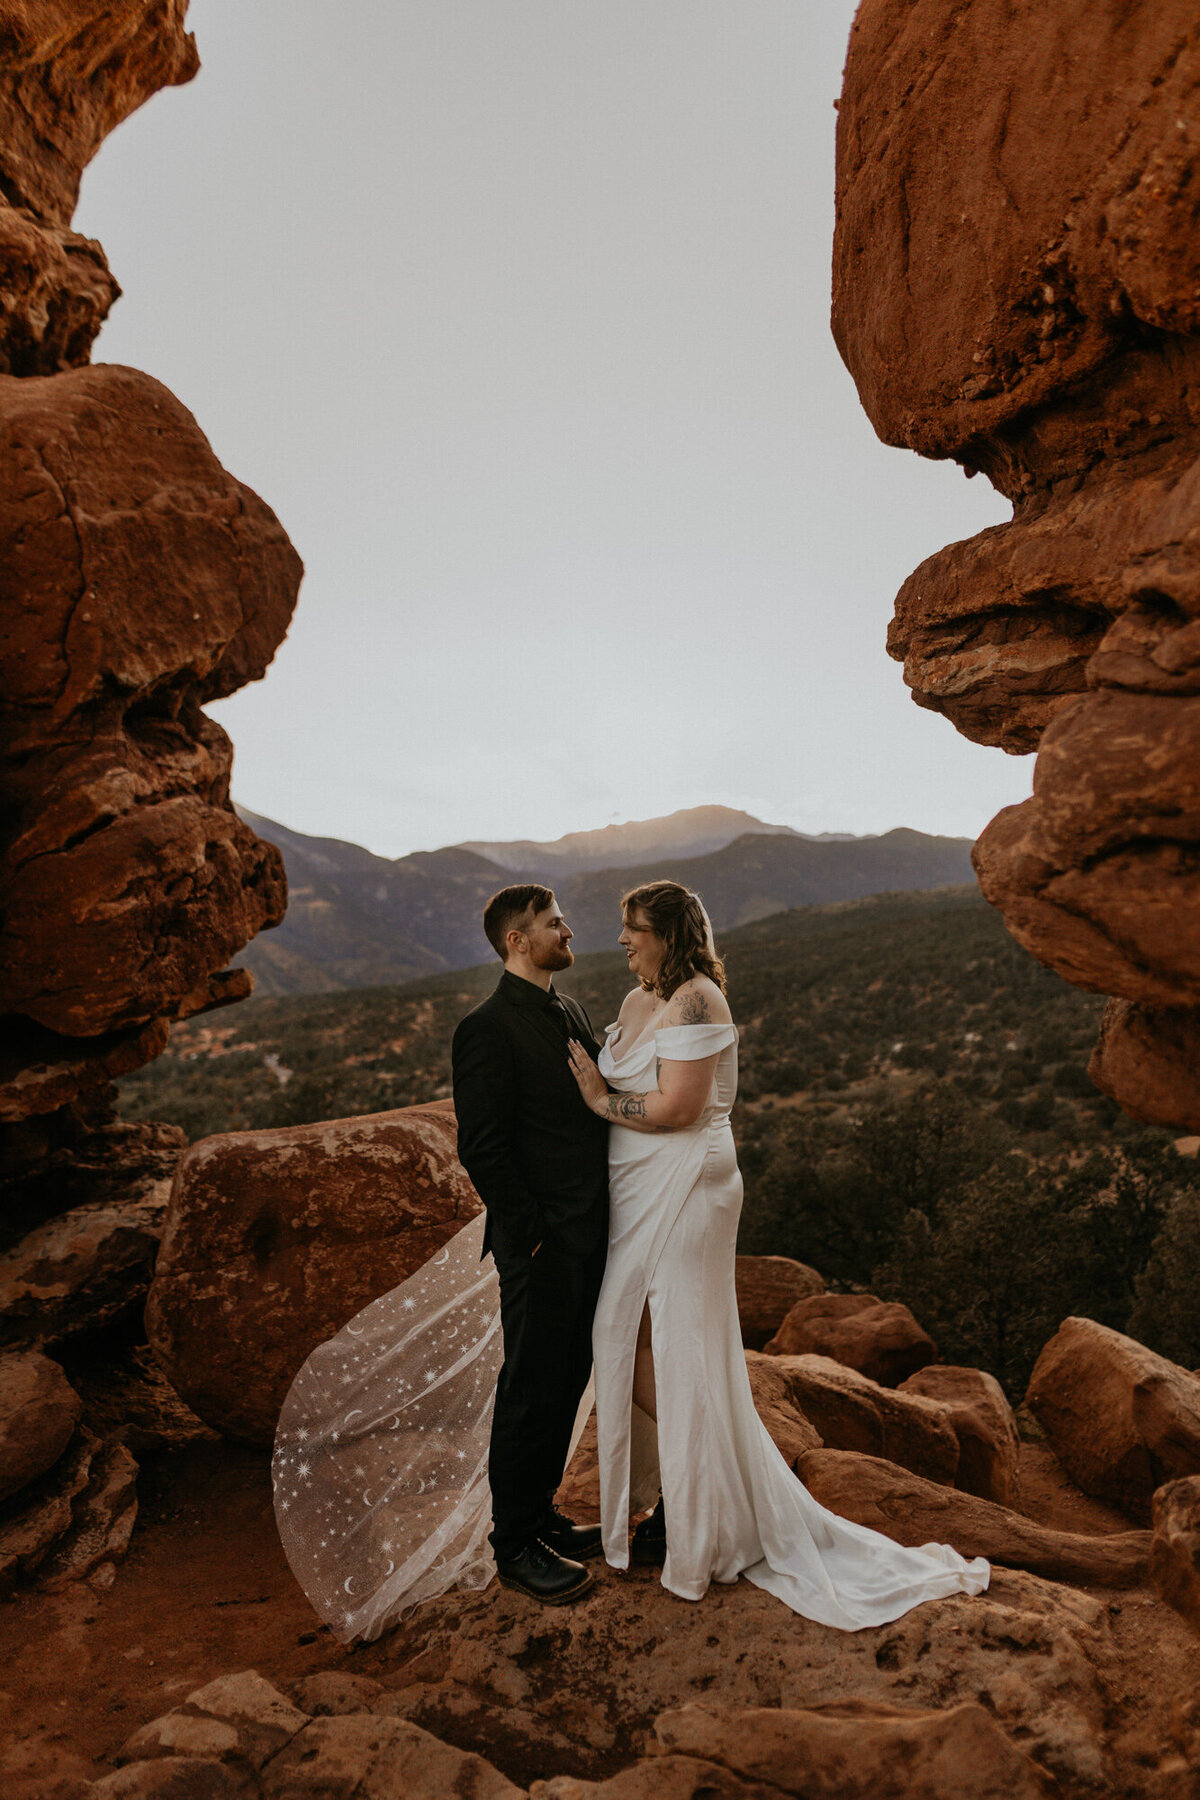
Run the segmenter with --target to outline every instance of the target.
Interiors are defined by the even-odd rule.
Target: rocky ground
[[[936,1346],[905,1307],[866,1295],[830,1295],[819,1272],[779,1257],[738,1259],[738,1301],[754,1403],[778,1447],[822,1504],[905,1543],[947,1542],[995,1567],[988,1593],[925,1604],[890,1626],[846,1634],[806,1621],[747,1583],[715,1588],[697,1605],[668,1596],[652,1571],[601,1571],[594,1591],[570,1609],[546,1609],[497,1587],[429,1602],[373,1645],[343,1648],[314,1615],[284,1561],[272,1508],[268,1449],[283,1387],[310,1347],[366,1298],[338,1282],[400,1279],[458,1228],[475,1201],[456,1184],[451,1115],[436,1107],[323,1127],[209,1140],[190,1154],[175,1180],[147,1318],[166,1320],[184,1275],[188,1340],[165,1328],[148,1344],[139,1323],[165,1197],[75,1209],[8,1253],[0,1301],[0,1629],[0,1794],[11,1800],[436,1800],[442,1795],[557,1800],[829,1795],[830,1800],[1021,1800],[1022,1795],[1200,1800],[1200,1708],[1195,1679],[1200,1608],[1200,1377],[1092,1320],[1067,1319],[1044,1349],[1018,1412],[986,1371],[938,1363]],[[588,1427],[569,1472],[562,1501],[580,1519],[598,1512],[594,1431]],[[350,1176],[364,1158],[364,1194],[393,1173],[391,1237],[356,1201]],[[231,1179],[246,1158],[283,1157],[284,1179]]]
[[[274,1527],[267,1454],[200,1435],[143,1458],[139,1520],[126,1559],[108,1588],[79,1583],[56,1592],[24,1591],[0,1607],[4,1729],[0,1788],[10,1800],[82,1800],[106,1779],[132,1736],[218,1677],[253,1669],[305,1714],[409,1721],[445,1744],[478,1754],[520,1789],[545,1779],[552,1794],[575,1793],[550,1777],[600,1782],[634,1766],[617,1793],[796,1792],[772,1782],[756,1786],[727,1764],[727,1786],[695,1786],[712,1759],[663,1754],[651,1765],[640,1762],[657,1719],[693,1702],[743,1715],[751,1708],[809,1709],[852,1700],[869,1703],[877,1731],[880,1704],[940,1711],[974,1701],[1005,1735],[975,1751],[979,1783],[1006,1740],[1052,1776],[1065,1795],[1128,1794],[1170,1800],[1200,1792],[1200,1706],[1195,1697],[1196,1635],[1147,1585],[1119,1590],[1056,1584],[1027,1573],[998,1569],[987,1596],[930,1603],[892,1626],[845,1635],[803,1620],[746,1583],[715,1589],[697,1606],[665,1594],[654,1571],[602,1572],[594,1593],[573,1608],[550,1611],[500,1589],[432,1602],[374,1645],[343,1649],[313,1616],[286,1566]],[[1021,1460],[1022,1503],[1050,1528],[1096,1534],[1128,1530],[1128,1521],[1074,1489],[1044,1444],[1026,1443]],[[100,1793],[223,1795],[239,1763],[201,1758],[192,1787],[101,1787]],[[353,1785],[266,1786],[267,1793],[492,1792],[451,1786],[398,1789],[369,1784],[361,1758]],[[174,1758],[155,1762],[155,1780],[167,1780]],[[859,1761],[869,1735],[860,1721],[854,1735]],[[586,1506],[587,1470],[575,1496]]]

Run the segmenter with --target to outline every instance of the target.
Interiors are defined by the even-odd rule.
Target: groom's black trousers
[[[493,1507],[492,1545],[498,1560],[517,1555],[537,1533],[562,1479],[579,1402],[590,1375],[592,1321],[604,1271],[607,1245],[603,1241],[588,1255],[571,1254],[545,1241],[535,1255],[511,1255],[494,1240],[492,1247],[500,1282],[504,1361],[498,1383],[489,1454],[489,1475]]]
[[[608,1219],[608,1126],[587,1108],[571,1071],[567,1040],[574,1036],[594,1058],[600,1053],[586,1013],[578,1002],[505,970],[494,993],[458,1023],[452,1052],[459,1155],[488,1211],[483,1252],[492,1251],[500,1280],[504,1362],[498,1383],[489,1461],[493,1508],[493,1546],[501,1559],[517,1554],[537,1535],[563,1474],[571,1429],[591,1365],[591,1326],[605,1262]]]

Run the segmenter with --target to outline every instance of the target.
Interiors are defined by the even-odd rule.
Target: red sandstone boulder
[[[834,334],[881,437],[984,473],[1014,508],[1013,520],[932,555],[901,588],[889,643],[919,704],[942,712],[975,741],[1040,752],[1032,800],[1004,811],[980,837],[975,858],[982,888],[1020,942],[1070,982],[1132,1002],[1136,1012],[1114,1011],[1093,1068],[1098,1084],[1137,1118],[1200,1131],[1194,1050],[1200,1039],[1200,814],[1196,776],[1200,710],[1200,521],[1194,398],[1200,367],[1200,254],[1192,225],[1197,164],[1190,121],[1200,59],[1192,0],[1114,9],[1065,0],[1050,14],[1026,1],[862,0],[851,37],[838,125],[838,220],[834,259]]]
[[[51,1588],[61,1588],[90,1575],[104,1586],[127,1549],[137,1512],[136,1488],[137,1464],[125,1446],[115,1441],[103,1442],[81,1425],[56,1463],[0,1505],[0,1597],[33,1577]]]
[[[1104,1010],[1099,1038],[1087,1070],[1095,1085],[1138,1121],[1171,1127],[1181,1120],[1200,1123],[1200,1008],[1152,1008],[1113,998]]]
[[[22,376],[45,375],[88,362],[93,341],[119,291],[100,245],[60,226],[41,224],[29,210],[0,204],[0,293],[4,294],[0,316],[0,373]]]
[[[1187,116],[1200,65],[1191,0],[1166,0],[1133,10],[1097,8],[1088,0],[1057,0],[1052,29],[1036,4],[975,0],[965,13],[950,0],[864,0],[854,20],[838,117],[838,216],[834,255],[833,332],[873,425],[883,439],[941,458],[1013,425],[1138,340],[1139,324],[1182,335],[1200,327],[1200,251],[1191,228],[1193,145],[1176,121]],[[1103,447],[1103,419],[1095,420],[1095,440]]]
[[[789,1373],[779,1360],[755,1353],[747,1353],[748,1373],[756,1410],[780,1452],[793,1468],[804,1451],[822,1446],[823,1438],[797,1402],[799,1383],[789,1378]]]
[[[1032,1800],[1054,1792],[1046,1772],[1020,1751],[983,1706],[972,1701],[935,1711],[893,1706],[870,1700],[855,1700],[806,1710],[757,1708],[743,1711],[694,1705],[660,1715],[648,1748],[653,1756],[691,1757],[731,1771],[746,1781],[765,1784],[766,1791],[798,1796],[805,1800]],[[656,1763],[643,1765],[652,1782]],[[649,1796],[662,1791],[648,1784],[643,1791]],[[547,1783],[547,1800],[554,1794],[554,1783]]]
[[[984,895],[1001,910],[1011,932],[1042,961],[1080,986],[1118,995],[1156,1009],[1200,1004],[1200,877],[1194,870],[1200,837],[1200,696],[1149,694],[1102,688],[1061,711],[1042,736],[1032,799],[1000,812],[978,841],[973,857]]]
[[[65,1450],[74,1433],[82,1411],[82,1402],[58,1364],[34,1351],[0,1356],[0,1502],[51,1468]]]
[[[954,1483],[959,1459],[959,1446],[949,1410],[942,1402],[885,1388],[847,1366],[814,1354],[794,1357],[746,1352],[756,1398],[769,1402],[764,1418],[775,1436],[772,1415],[797,1414],[810,1424],[826,1446],[884,1456],[934,1481]]]
[[[998,1381],[984,1370],[932,1363],[901,1383],[898,1392],[920,1395],[944,1404],[957,1438],[960,1454],[954,1483],[959,1489],[1005,1506],[1015,1506],[1018,1497],[1020,1444],[1015,1416]]]
[[[700,1605],[683,1605],[661,1587],[654,1570],[601,1579],[583,1601],[549,1616],[523,1596],[493,1587],[483,1594],[451,1594],[425,1604],[402,1629],[357,1655],[352,1663],[391,1690],[366,1702],[368,1710],[406,1717],[436,1734],[451,1719],[468,1720],[472,1746],[505,1767],[535,1774],[566,1765],[592,1778],[635,1762],[659,1715],[691,1703],[728,1708],[821,1710],[831,1702],[864,1701],[928,1710],[977,1701],[1024,1752],[1054,1770],[1070,1794],[1121,1794],[1129,1760],[1117,1762],[1106,1749],[1110,1668],[1120,1705],[1128,1691],[1128,1670],[1112,1666],[1107,1605],[1089,1595],[1017,1570],[996,1569],[989,1591],[974,1599],[957,1596],[921,1605],[891,1625],[847,1633],[803,1619],[749,1583],[714,1584]],[[1152,1640],[1164,1652],[1159,1686],[1186,1684],[1186,1627],[1163,1607],[1166,1625]],[[669,1796],[673,1759],[661,1757],[658,1787],[628,1790]],[[710,1767],[709,1779],[737,1780],[731,1771]],[[553,1635],[551,1672],[545,1663],[547,1630]],[[633,1772],[612,1777],[632,1784]]]
[[[830,1510],[912,1547],[931,1542],[949,1544],[967,1558],[976,1556],[1060,1581],[1122,1587],[1137,1586],[1146,1579],[1151,1547],[1150,1533],[1144,1530],[1097,1537],[1049,1529],[1023,1515],[973,1495],[926,1480],[883,1459],[828,1448],[807,1452],[800,1460],[798,1473],[815,1498]]]
[[[108,132],[161,87],[190,80],[199,62],[184,23],[186,0],[48,0],[35,6],[0,0],[0,611],[4,612],[0,770],[6,805],[0,848],[0,1010],[9,1022],[0,1068],[4,1187],[33,1218],[62,1209],[55,1164],[112,1126],[111,1080],[161,1053],[169,1020],[246,995],[250,977],[224,966],[256,931],[281,919],[286,893],[281,858],[236,817],[229,800],[230,743],[199,708],[262,674],[287,627],[301,573],[298,559],[268,507],[222,469],[192,417],[157,381],[128,369],[86,366],[92,341],[118,291],[100,247],[69,229],[82,172]]]
[[[1080,1488],[1114,1504],[1136,1521],[1150,1523],[1153,1492],[1172,1476],[1200,1474],[1200,1379],[1130,1338],[1085,1318],[1068,1318],[1044,1348],[1032,1372],[1026,1400],[1057,1455]]]
[[[96,1202],[70,1210],[36,1228],[0,1258],[0,1343],[56,1343],[79,1332],[100,1329],[140,1300],[148,1292],[167,1206],[170,1182],[164,1178],[122,1199]]]
[[[193,37],[183,29],[188,0],[46,0],[33,7],[24,0],[1,0],[0,19],[6,51],[0,89],[3,94],[3,132],[0,138],[0,184],[8,201],[46,219],[68,224],[77,200],[81,174],[109,132],[162,87],[188,82],[200,66]]]
[[[815,1269],[787,1257],[775,1256],[737,1256],[735,1274],[738,1311],[743,1345],[746,1349],[760,1350],[779,1329],[790,1308],[801,1298],[824,1292],[825,1282]]]
[[[456,1123],[449,1101],[308,1126],[211,1137],[193,1146],[177,1173],[146,1317],[151,1342],[173,1384],[199,1417],[229,1435],[270,1442],[287,1387],[310,1351],[369,1303],[413,1273],[480,1210],[480,1201],[455,1155]]]
[[[402,1800],[448,1800],[449,1795],[468,1800],[524,1800],[524,1792],[481,1756],[448,1743],[402,1718],[362,1714],[314,1719],[262,1770],[263,1800],[300,1800],[301,1796],[360,1794],[394,1795]]]
[[[246,1773],[234,1763],[223,1763],[210,1758],[164,1757],[125,1765],[92,1785],[87,1791],[87,1800],[250,1800]]]
[[[0,381],[0,541],[8,546],[0,595],[19,621],[0,666],[9,705],[0,751],[7,760],[11,823],[0,868],[4,915],[0,1006],[66,1038],[88,1038],[188,1012],[227,997],[217,975],[254,932],[282,917],[286,888],[280,856],[238,819],[229,802],[230,743],[198,703],[227,694],[263,672],[287,625],[299,583],[300,563],[269,508],[222,470],[190,414],[159,383],[135,371],[101,365],[44,380]],[[76,594],[79,555],[88,568],[88,594]]]
[[[188,1800],[252,1791],[268,1800],[359,1796],[390,1800],[441,1800],[452,1794],[466,1800],[520,1800],[521,1792],[480,1756],[444,1743],[408,1720],[359,1709],[311,1719],[253,1670],[219,1677],[189,1695],[182,1704],[136,1731],[118,1753],[127,1768],[97,1784],[96,1796],[178,1796]],[[226,1788],[217,1777],[224,1767],[240,1773],[242,1783]],[[170,1764],[169,1779],[156,1789],[152,1775],[156,1764]],[[194,1786],[185,1786],[189,1764],[204,1771]]]
[[[1150,1574],[1158,1594],[1200,1632],[1200,1476],[1190,1476],[1166,1483],[1153,1496],[1154,1531],[1150,1562]]]
[[[936,1358],[936,1347],[905,1305],[897,1302],[882,1302],[870,1295],[816,1294],[799,1300],[789,1311],[775,1335],[765,1346],[768,1355],[801,1355],[809,1353],[830,1357],[859,1371],[880,1384],[893,1387]]]
[[[208,1757],[218,1761],[237,1761],[258,1770],[292,1741],[309,1719],[254,1670],[220,1676],[188,1695],[181,1705],[141,1727],[123,1745],[118,1756],[123,1763],[175,1755]]]

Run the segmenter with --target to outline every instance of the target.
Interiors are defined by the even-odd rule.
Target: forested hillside
[[[1197,1163],[1180,1158],[1165,1133],[1138,1130],[1090,1085],[1084,1070],[1103,1002],[1068,987],[1023,954],[972,888],[790,910],[722,934],[732,1007],[741,1027],[741,1091],[734,1121],[747,1188],[740,1248],[810,1261],[833,1282],[905,1298],[934,1332],[947,1359],[982,1363],[1019,1387],[1031,1356],[1065,1314],[1077,1310],[1138,1333],[1186,1362],[1200,1362],[1200,1329],[1182,1271],[1200,1247]],[[125,1116],[174,1120],[192,1135],[306,1122],[416,1103],[449,1093],[449,1044],[456,1020],[494,986],[500,966],[496,963],[391,987],[259,1000],[176,1027],[168,1054],[122,1084]],[[560,985],[583,1002],[598,1027],[614,1017],[630,979],[620,954],[582,956]]]
[[[312,838],[246,812],[246,822],[283,852],[289,884],[288,911],[281,925],[256,937],[235,959],[252,970],[261,995],[294,995],[411,981],[427,974],[470,967],[488,953],[480,919],[487,897],[508,883],[533,880],[551,884],[576,935],[576,951],[603,951],[616,941],[621,894],[643,881],[666,876],[699,889],[719,931],[792,907],[842,901],[890,890],[929,890],[970,880],[970,841],[898,829],[876,837],[808,838],[727,809],[698,807],[659,820],[564,838],[558,845],[485,845],[505,862],[491,860],[469,844],[388,859],[341,840]],[[621,860],[598,867],[595,860],[607,852]]]

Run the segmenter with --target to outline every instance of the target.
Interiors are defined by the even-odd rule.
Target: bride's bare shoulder
[[[680,985],[672,995],[666,1011],[665,1024],[670,1025],[697,1024],[723,1024],[732,1022],[732,1015],[724,993],[712,979],[703,975],[696,975]]]
[[[622,1001],[618,1017],[622,1023],[628,1023],[633,1019],[648,1012],[656,1002],[653,993],[648,993],[639,985],[630,990]]]

